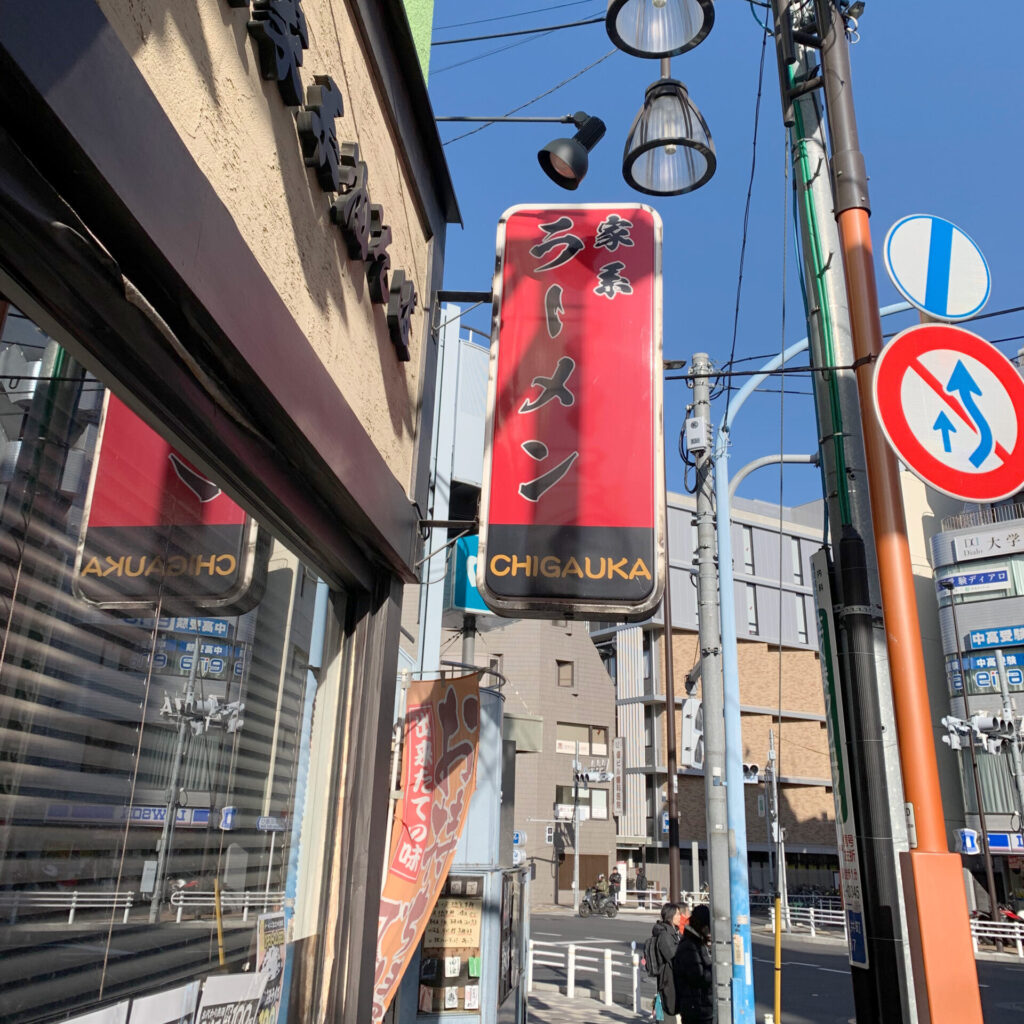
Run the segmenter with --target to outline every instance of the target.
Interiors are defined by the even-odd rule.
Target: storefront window
[[[259,525],[190,459],[167,442],[20,312],[0,301],[0,781],[0,1016],[9,1023],[76,1018],[100,1007],[125,1003],[122,1022],[176,1020],[198,1000],[255,1001],[272,1021],[284,992],[286,923],[296,939],[318,934],[318,887],[332,811],[322,792],[331,776],[333,744],[325,673],[309,670],[324,663],[327,614],[338,614],[318,573]]]

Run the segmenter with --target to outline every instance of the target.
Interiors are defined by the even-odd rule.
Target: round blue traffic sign
[[[987,302],[991,288],[989,268],[979,247],[966,233],[949,221],[933,215],[915,214],[900,219],[890,229],[885,239],[883,253],[887,272],[896,289],[917,308],[936,320],[954,322],[967,319],[977,314]]]

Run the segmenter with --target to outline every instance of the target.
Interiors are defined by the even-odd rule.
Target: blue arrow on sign
[[[943,448],[946,453],[951,452],[951,446],[950,435],[958,430],[943,410],[939,414],[932,429],[941,431],[943,436]]]
[[[961,360],[957,360],[956,365],[945,388],[948,393],[959,394],[961,402],[978,429],[980,440],[978,446],[968,459],[977,469],[993,451],[993,438],[991,429],[974,400],[973,395],[981,396],[982,391]]]

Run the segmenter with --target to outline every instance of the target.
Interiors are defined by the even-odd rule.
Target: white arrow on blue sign
[[[977,314],[989,299],[991,280],[988,265],[979,247],[966,233],[949,221],[933,215],[916,214],[902,218],[891,227],[884,242],[884,262],[892,283],[909,302],[934,319],[951,322],[963,320]]]
[[[512,836],[514,847],[521,847],[526,845],[527,837],[525,831],[515,830]]]
[[[956,832],[960,848],[960,852],[967,855],[977,854],[979,850],[977,839],[979,834],[974,830],[970,829],[961,829]]]

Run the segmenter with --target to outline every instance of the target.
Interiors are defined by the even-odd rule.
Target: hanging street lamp
[[[634,56],[645,58],[668,58],[685,52],[697,46],[709,33],[714,23],[714,0],[609,0],[606,16],[606,31],[616,47]]]

